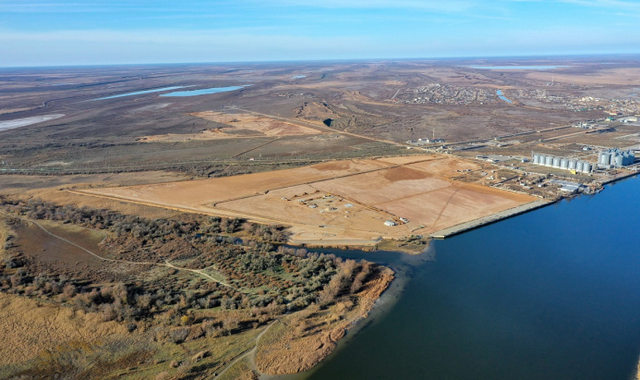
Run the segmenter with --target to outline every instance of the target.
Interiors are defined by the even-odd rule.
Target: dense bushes
[[[228,334],[265,323],[283,313],[302,309],[314,303],[324,306],[332,303],[338,298],[359,292],[377,268],[372,264],[339,259],[332,255],[325,255],[279,245],[288,239],[283,227],[253,224],[243,220],[185,214],[176,219],[150,219],[84,207],[60,206],[34,199],[25,202],[0,198],[0,207],[9,213],[35,220],[45,219],[108,231],[103,246],[113,257],[123,261],[158,263],[180,261],[180,267],[208,271],[224,278],[231,287],[189,274],[178,276],[176,270],[164,269],[170,275],[151,278],[145,274],[156,266],[140,266],[138,276],[124,282],[93,283],[90,277],[70,279],[54,271],[45,271],[34,265],[28,253],[21,255],[10,245],[9,252],[13,252],[0,263],[0,290],[26,296],[46,298],[66,303],[84,311],[101,313],[103,320],[125,322],[134,330],[137,323],[154,318],[168,325],[183,326],[193,324],[193,311],[216,308],[228,312],[242,312],[243,319],[211,321],[198,332],[184,327],[166,333],[164,339],[177,343],[193,335]]]

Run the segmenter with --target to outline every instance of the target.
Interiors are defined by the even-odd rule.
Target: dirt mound
[[[314,169],[321,171],[345,170],[346,170],[350,168],[350,163],[347,161],[337,161],[335,162],[331,162],[314,165]]]
[[[390,169],[386,172],[384,178],[392,182],[406,180],[414,180],[423,179],[431,177],[429,173],[422,171],[406,167],[399,167]]]

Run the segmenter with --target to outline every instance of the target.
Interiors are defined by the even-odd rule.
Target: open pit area
[[[429,235],[434,232],[533,202],[536,198],[526,195],[513,193],[455,179],[463,173],[486,170],[477,163],[444,155],[429,155],[329,162],[300,168],[222,178],[164,183],[136,186],[73,190],[80,193],[193,212],[243,218],[258,222],[290,226],[290,241],[297,244],[320,245],[374,245],[384,238],[397,239],[412,235]]]

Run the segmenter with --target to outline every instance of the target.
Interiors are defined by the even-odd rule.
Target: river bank
[[[394,273],[393,280],[381,294],[373,302],[369,302],[368,312],[362,314],[357,318],[353,319],[349,326],[345,331],[345,335],[336,342],[333,350],[316,365],[298,373],[274,375],[260,373],[259,380],[300,380],[307,379],[323,366],[325,362],[336,356],[364,331],[369,328],[381,322],[401,297],[408,282],[413,275],[413,268],[419,264],[433,259],[433,255],[428,251],[423,255],[409,255],[397,252],[378,251],[370,252],[356,250],[320,249],[314,249],[314,251],[335,254],[345,259],[359,260],[364,259],[370,260],[392,269]]]
[[[356,298],[343,299],[332,305],[310,308],[303,313],[297,313],[289,317],[282,318],[279,325],[271,329],[258,344],[256,355],[256,367],[260,373],[268,375],[282,375],[300,373],[312,368],[334,351],[339,341],[355,326],[368,317],[381,294],[388,288],[395,276],[394,272],[389,269],[383,269]]]
[[[553,203],[555,201],[543,200],[539,200],[506,210],[481,218],[437,231],[431,234],[431,237],[435,239],[443,239],[474,229],[509,218],[544,207]]]
[[[583,195],[512,218],[442,240],[432,241],[429,251],[438,256],[435,261],[413,265],[413,273],[399,300],[380,322],[366,329],[306,378],[313,380],[344,378],[354,379],[439,378],[474,379],[481,378],[502,379],[579,378],[583,379],[632,378],[636,372],[640,335],[637,322],[640,318],[640,297],[634,289],[640,284],[637,274],[640,269],[635,231],[640,223],[640,215],[627,211],[640,209],[637,193],[640,189],[640,182],[636,179],[619,182],[597,195]]]

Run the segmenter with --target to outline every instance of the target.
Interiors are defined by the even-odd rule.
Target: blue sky
[[[640,53],[640,1],[630,0],[332,0],[306,1],[282,0],[184,0],[180,1],[156,0],[0,0],[0,66],[34,66],[147,63],[256,61],[335,59],[413,58],[614,53]]]

